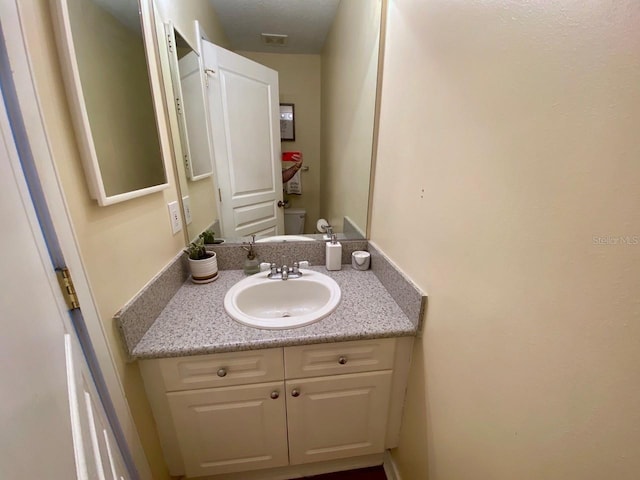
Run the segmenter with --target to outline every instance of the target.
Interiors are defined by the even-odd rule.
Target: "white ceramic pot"
[[[208,283],[217,279],[218,275],[218,270],[217,257],[215,252],[206,252],[212,256],[207,258],[196,260],[188,258],[193,283]]]

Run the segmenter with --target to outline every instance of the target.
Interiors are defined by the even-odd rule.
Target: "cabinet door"
[[[287,381],[287,409],[290,464],[300,464],[383,452],[385,437],[392,371],[373,372]]]
[[[187,476],[192,477],[281,466],[288,464],[284,382],[260,384],[168,393],[167,395]]]

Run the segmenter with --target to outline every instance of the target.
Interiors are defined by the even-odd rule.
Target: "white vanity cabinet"
[[[396,343],[395,338],[378,340],[297,346],[284,348],[287,392],[287,410],[289,441],[289,458],[292,465],[382,452],[385,448],[385,439]]]
[[[269,478],[268,469],[303,467],[381,453],[386,449],[396,446],[413,338],[403,337],[320,344],[140,361],[141,370],[170,473],[194,477],[260,470],[259,478]]]
[[[171,413],[176,428],[175,432],[184,463],[186,474],[191,477],[242,470],[283,466],[288,464],[285,398],[284,400],[284,382],[279,382],[167,393]]]
[[[384,446],[392,371],[383,371],[358,374],[339,375],[331,377],[320,377],[287,382],[287,412],[289,439],[289,458],[292,465],[384,452]]]

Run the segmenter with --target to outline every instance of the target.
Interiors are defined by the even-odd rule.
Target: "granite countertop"
[[[415,335],[418,329],[403,312],[372,271],[357,271],[343,264],[343,270],[330,272],[323,267],[311,267],[311,269],[331,276],[342,289],[342,299],[336,310],[329,316],[310,325],[286,330],[268,330],[249,327],[235,321],[227,315],[223,305],[224,296],[228,289],[245,276],[241,270],[220,270],[218,279],[210,284],[196,285],[187,280],[172,298],[153,324],[131,352],[133,359],[171,357],[317,343]]]

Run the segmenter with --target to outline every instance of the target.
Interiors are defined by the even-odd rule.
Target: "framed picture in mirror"
[[[294,104],[288,103],[280,103],[280,127],[281,141],[295,141],[295,109]]]

